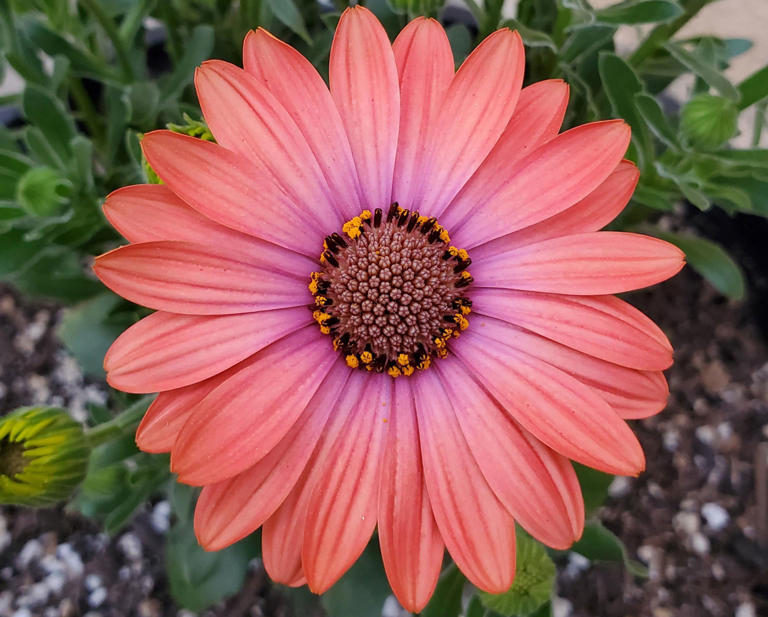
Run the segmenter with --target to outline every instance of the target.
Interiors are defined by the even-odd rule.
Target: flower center
[[[0,440],[0,476],[5,476],[12,479],[24,470],[28,461],[24,456],[25,448],[23,444],[11,441],[7,436]]]
[[[466,270],[471,262],[466,251],[449,245],[450,237],[434,218],[428,218],[400,207],[394,202],[386,215],[379,208],[372,214],[367,210],[343,225],[342,231],[326,237],[321,257],[322,271],[312,273],[309,288],[315,299],[313,315],[323,333],[332,336],[334,346],[345,358],[350,367],[389,373],[393,377],[413,374],[415,370],[428,368],[433,357],[446,357],[448,341],[467,328],[471,302],[464,294],[473,279]]]

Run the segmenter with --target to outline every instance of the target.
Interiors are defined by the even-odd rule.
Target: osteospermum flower
[[[622,160],[631,132],[622,121],[596,122],[558,134],[568,97],[567,85],[554,79],[523,88],[524,50],[518,33],[500,29],[483,41],[456,72],[446,33],[435,20],[416,19],[391,43],[373,14],[358,6],[342,14],[330,54],[330,91],[307,59],[263,30],[249,33],[244,46],[244,70],[220,61],[206,62],[194,79],[203,112],[217,144],[161,130],[144,136],[144,155],[165,184],[126,187],[111,194],[104,207],[108,219],[132,243],[97,258],[95,269],[104,283],[127,299],[157,310],[120,336],[104,359],[110,384],[128,392],[160,392],[138,429],[137,442],[146,452],[171,452],[171,466],[181,482],[203,486],[195,514],[196,533],[203,547],[218,550],[262,527],[264,565],[273,580],[324,592],[355,562],[377,526],[384,565],[394,592],[405,607],[416,612],[427,603],[438,577],[445,547],[472,583],[491,593],[508,589],[515,573],[515,521],[548,546],[564,549],[581,535],[585,511],[571,459],[610,473],[636,475],[645,467],[641,447],[624,420],[652,415],[664,406],[668,391],[662,372],[673,360],[666,336],[649,319],[613,294],[657,283],[675,274],[684,262],[679,250],[660,240],[635,234],[598,231],[626,206],[639,175],[633,164]]]

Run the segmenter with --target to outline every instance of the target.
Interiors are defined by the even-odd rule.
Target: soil
[[[672,395],[667,409],[654,418],[632,423],[647,454],[647,471],[637,479],[618,479],[611,487],[609,497],[598,518],[625,542],[630,557],[644,563],[650,571],[648,579],[634,578],[621,565],[592,563],[574,557],[560,572],[554,609],[555,617],[755,617],[768,614],[768,547],[757,544],[759,514],[756,501],[755,461],[759,443],[768,443],[768,347],[760,319],[767,266],[744,255],[743,238],[725,222],[716,231],[746,264],[753,292],[749,302],[728,302],[688,268],[670,282],[631,296],[630,300],[657,321],[669,335],[676,350],[676,362],[668,374]],[[163,539],[168,525],[168,503],[147,504],[129,527],[112,539],[101,533],[96,524],[61,508],[35,511],[9,507],[0,508],[0,617],[129,617],[191,616],[173,605],[164,571]],[[54,329],[59,315],[55,306],[25,301],[7,287],[0,287],[0,413],[31,402],[52,402],[71,406],[78,415],[89,401],[104,400],[104,386],[84,380],[75,362],[57,345]],[[290,609],[255,561],[241,594],[207,612],[205,616],[289,617]],[[762,254],[758,233],[756,251],[750,255]]]

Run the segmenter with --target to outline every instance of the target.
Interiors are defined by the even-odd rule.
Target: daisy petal
[[[327,339],[313,325],[296,332],[265,348],[243,363],[239,371],[207,395],[195,408],[180,433],[172,451],[171,466],[181,482],[193,485],[213,484],[238,474],[262,459],[281,440],[304,410],[338,357],[331,353]]]
[[[357,176],[350,146],[338,111],[324,81],[309,61],[293,48],[279,40],[263,29],[248,32],[245,39],[243,53],[244,70],[253,76],[280,101],[297,125],[319,165],[336,203],[343,211],[345,220],[357,215],[362,209]]]
[[[501,343],[496,335],[504,326],[503,322],[496,322],[492,319],[476,316],[472,323],[474,327],[463,334],[461,345],[455,345],[454,351],[481,381],[484,386],[521,426],[554,450],[567,457],[599,470],[618,475],[636,475],[644,469],[645,463],[642,448],[631,430],[595,392],[566,373],[534,357]]]
[[[475,311],[522,327],[587,354],[627,367],[644,370],[664,370],[672,364],[672,348],[667,338],[657,326],[637,309],[613,296],[570,296],[516,291],[507,289],[478,288],[473,294],[473,306]]]
[[[365,383],[362,396],[351,403],[345,412],[337,408],[334,413],[345,413],[348,417],[345,427],[332,446],[332,454],[319,458],[323,471],[309,501],[302,553],[302,564],[309,587],[314,593],[324,593],[348,570],[364,550],[376,526],[380,469],[388,419],[392,413],[391,378],[387,375],[364,374],[357,372],[351,379],[362,379]]]
[[[418,424],[425,479],[430,501],[436,522],[448,550],[459,568],[474,585],[491,593],[501,593],[510,587],[515,575],[515,522],[490,488],[472,455],[459,425],[449,397],[435,371],[427,370],[413,378],[416,396]]]
[[[625,208],[631,197],[639,178],[639,171],[633,163],[625,160],[621,162],[608,178],[586,197],[574,205],[555,215],[540,222],[482,244],[472,249],[473,259],[480,259],[560,236],[597,231],[609,223]]]
[[[326,379],[295,424],[277,445],[266,456],[253,466],[232,478],[203,488],[195,510],[195,533],[202,546],[207,550],[221,550],[256,530],[276,511],[298,480],[311,456],[350,373],[344,362],[338,359],[331,369]]]
[[[311,323],[311,316],[304,306],[286,309],[220,316],[182,315],[157,312],[143,319],[126,330],[111,346],[104,359],[104,365],[110,385],[126,392],[155,392],[179,388],[203,380],[231,367],[269,344],[291,332]]]
[[[549,80],[533,84],[523,89],[513,115],[496,144],[477,170],[447,207],[444,213],[435,213],[452,230],[453,224],[465,220],[479,203],[484,203],[492,195],[501,188],[508,178],[513,165],[528,154],[557,135],[563,120],[568,100],[569,87],[560,80]]]
[[[314,258],[321,250],[322,232],[319,226],[309,223],[297,228],[297,219],[306,220],[306,216],[283,192],[269,173],[219,145],[169,131],[161,130],[146,134],[140,144],[149,163],[172,191],[193,208],[207,217],[228,227],[268,241]]]
[[[410,204],[422,178],[428,131],[454,75],[454,61],[449,41],[442,26],[434,19],[416,18],[402,30],[393,43],[393,50],[399,75],[401,104],[399,133],[392,194],[394,200],[402,204]]]
[[[414,398],[411,385],[404,379],[395,379],[394,384],[394,403],[389,423],[379,490],[378,531],[383,563],[393,592],[406,610],[417,613],[422,610],[433,593],[441,568],[444,546],[435,522],[424,482]]]
[[[491,34],[469,55],[455,75],[430,131],[427,157],[423,167],[421,188],[414,196],[414,201],[408,207],[419,210],[428,216],[442,211],[476,170],[497,142],[511,118],[521,90],[524,68],[524,51],[522,41],[518,33],[504,29]]]
[[[659,239],[632,233],[604,231],[557,237],[473,262],[472,271],[478,286],[580,295],[601,295],[619,293],[649,286],[670,278],[684,266],[684,254],[675,246]]]
[[[231,248],[213,248],[207,245],[170,241],[158,241],[124,246],[97,257],[93,267],[96,274],[106,286],[125,298],[146,307],[175,313],[200,315],[240,313],[306,305],[311,298],[306,286],[306,276],[314,269],[311,261],[299,255],[266,245],[249,254],[243,254]]]
[[[457,359],[453,357],[435,364],[471,451],[485,478],[499,500],[514,518],[532,535],[547,545],[557,549],[566,549],[581,535],[584,521],[584,507],[579,484],[572,467],[564,457],[546,448],[534,449],[522,431],[486,393]]]
[[[522,159],[508,171],[503,186],[492,185],[489,192],[481,196],[462,220],[445,220],[443,224],[448,225],[462,245],[468,249],[493,239],[544,220],[562,211],[585,197],[601,184],[618,165],[629,144],[630,136],[629,126],[619,119],[592,123],[574,128],[559,135]]]
[[[136,432],[136,442],[138,447],[145,452],[156,453],[170,452],[180,431],[189,417],[192,410],[210,392],[238,371],[241,367],[237,365],[204,381],[180,388],[160,393],[146,412]]]
[[[328,223],[332,227],[339,227],[344,221],[343,214],[337,211],[334,199],[311,149],[289,113],[271,92],[262,86],[256,78],[230,63],[216,60],[204,62],[195,72],[195,84],[203,115],[220,145],[252,161],[276,182],[279,187],[299,209]]]
[[[397,146],[400,106],[397,70],[391,46],[384,28],[370,11],[360,6],[346,8],[340,19],[331,49],[329,63],[330,91],[341,116],[349,141],[360,181],[365,207],[372,211],[376,208],[388,206],[391,200],[392,181]]]
[[[492,320],[485,325],[493,328],[494,336],[501,342],[550,364],[569,374],[596,391],[598,395],[608,403],[621,418],[630,419],[647,417],[661,411],[665,406],[670,392],[662,371],[643,371],[630,369],[587,355],[556,342],[509,324]]]

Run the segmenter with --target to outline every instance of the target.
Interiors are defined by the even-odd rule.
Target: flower
[[[417,611],[426,604],[438,578],[445,547],[473,584],[494,594],[509,588],[515,572],[514,521],[549,546],[566,549],[582,532],[584,513],[579,486],[569,458],[613,474],[637,475],[645,467],[642,449],[624,420],[644,417],[662,410],[669,392],[662,371],[672,363],[672,349],[658,326],[614,294],[660,282],[682,268],[683,254],[665,241],[630,233],[599,231],[627,204],[639,176],[634,164],[622,160],[631,132],[622,121],[596,122],[558,134],[569,93],[563,81],[546,81],[521,89],[525,59],[520,36],[504,28],[485,39],[456,72],[446,33],[435,20],[414,19],[391,44],[378,20],[365,8],[354,7],[341,16],[330,55],[330,91],[306,58],[262,29],[247,34],[243,70],[222,61],[205,62],[194,79],[204,115],[217,144],[162,130],[145,135],[144,155],[165,184],[125,187],[109,195],[105,216],[132,243],[96,258],[95,271],[107,286],[133,302],[158,310],[120,335],[104,359],[110,384],[128,392],[160,392],[138,429],[137,442],[146,452],[171,452],[171,466],[181,482],[203,486],[194,517],[197,536],[204,548],[218,550],[262,527],[264,565],[274,581],[324,592],[357,560],[377,526],[383,561],[392,589],[406,609]]]
[[[90,450],[82,426],[70,417],[64,409],[49,407],[23,407],[0,418],[0,504],[13,504],[40,507],[53,505],[69,497],[86,476]]]

